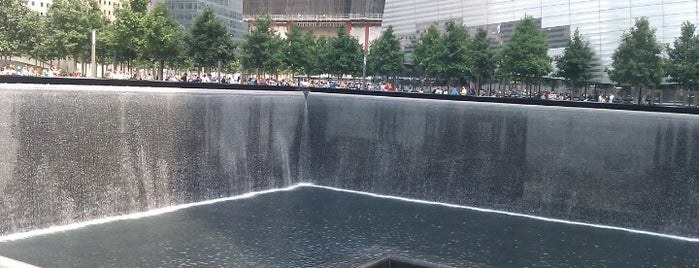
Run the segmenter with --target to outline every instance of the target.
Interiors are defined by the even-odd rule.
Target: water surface
[[[293,190],[268,193],[249,198],[192,207],[156,216],[89,226],[80,229],[0,243],[0,254],[44,267],[353,267],[386,255],[401,255],[458,267],[696,267],[699,263],[699,243],[613,230],[551,222],[444,206],[408,202],[313,187],[301,187]]]

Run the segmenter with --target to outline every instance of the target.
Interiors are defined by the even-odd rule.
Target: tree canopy
[[[179,60],[179,56],[185,48],[184,43],[184,28],[169,16],[164,3],[160,2],[144,17],[144,28],[146,31],[144,36],[146,45],[143,56],[159,63],[158,72],[158,78],[163,79],[163,69],[166,62],[174,64]]]
[[[314,40],[311,34],[311,38],[309,38],[307,33],[302,32],[296,23],[293,23],[284,43],[285,55],[283,58],[285,64],[290,72],[298,74],[309,74],[311,71],[312,60],[310,56],[312,48],[314,44]]]
[[[659,84],[664,76],[663,65],[663,61],[661,57],[662,47],[655,37],[655,29],[651,29],[647,18],[643,17],[636,20],[635,25],[627,32],[623,35],[619,45],[613,54],[611,66],[607,71],[611,80],[623,84],[632,86],[634,89],[639,90],[639,95],[637,101],[640,101],[642,93],[642,87]]]
[[[575,87],[580,82],[587,81],[592,78],[591,69],[594,58],[594,53],[590,47],[589,43],[583,39],[577,28],[568,43],[562,55],[555,58],[558,70],[556,75],[564,78],[571,83],[571,86]]]
[[[389,26],[381,35],[378,39],[374,40],[371,44],[369,52],[367,56],[367,68],[370,73],[393,76],[395,76],[404,70],[405,57],[401,50],[399,41],[395,35],[392,26]]]
[[[219,64],[226,64],[234,59],[235,44],[227,28],[219,18],[215,16],[213,8],[208,4],[195,18],[191,31],[190,55],[192,56],[194,62],[197,66],[206,67],[216,66]]]
[[[473,42],[472,47],[473,69],[473,73],[476,80],[476,89],[479,90],[482,82],[491,79],[493,76],[497,65],[495,51],[490,47],[491,40],[487,35],[487,31],[483,28],[479,28],[476,33]]]
[[[93,0],[84,1],[76,0],[55,0],[48,9],[47,24],[47,32],[51,34],[45,37],[49,40],[47,43],[52,49],[52,53],[49,58],[65,58],[69,57],[79,62],[85,62],[90,59],[91,37],[91,31],[95,30],[99,31],[105,26],[106,22],[99,9],[97,2]]]
[[[464,25],[453,21],[446,22],[446,31],[444,34],[443,40],[446,51],[441,59],[444,64],[444,73],[448,78],[457,80],[462,85],[464,81],[468,81],[472,77],[473,63],[471,52],[471,41],[468,31]]]
[[[18,0],[0,0],[0,21],[3,21],[0,24],[0,56],[25,55],[33,56],[33,49],[40,41],[39,30],[41,23],[38,13],[32,11],[25,5],[26,1]]]
[[[284,53],[281,39],[271,26],[272,19],[267,15],[256,18],[254,25],[246,35],[246,41],[242,47],[242,65],[245,70],[254,72],[259,76],[260,72],[272,72],[279,69],[281,64]]]
[[[509,42],[507,42],[503,48],[502,55],[502,60],[500,68],[504,74],[522,81],[532,83],[547,75],[551,72],[551,62],[548,56],[548,43],[545,35],[536,25],[534,19],[530,16],[526,16],[519,21],[515,27],[514,32]]]
[[[690,22],[687,21],[682,24],[680,36],[674,40],[672,47],[667,47],[668,63],[667,73],[669,77],[669,80],[685,86],[693,85],[699,82],[699,37],[695,34],[696,26]]]
[[[340,77],[345,74],[354,75],[361,73],[363,62],[363,50],[357,39],[349,35],[343,27],[338,27],[337,36],[330,40],[329,52],[326,56],[328,67],[332,74],[334,74]]]
[[[426,77],[436,77],[442,75],[445,70],[445,62],[442,60],[447,52],[444,42],[439,31],[435,25],[431,25],[427,30],[421,33],[417,43],[414,45],[412,59],[416,69],[422,72]]]
[[[106,35],[106,46],[109,54],[113,57],[115,62],[125,62],[130,65],[133,61],[141,59],[145,52],[147,44],[146,36],[146,30],[145,20],[146,12],[135,11],[132,7],[139,7],[138,2],[133,1],[128,7],[120,7],[115,12],[115,19],[108,27],[103,35]]]

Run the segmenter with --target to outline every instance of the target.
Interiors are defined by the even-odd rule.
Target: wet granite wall
[[[155,92],[141,89],[80,86],[80,90],[72,90],[76,86],[0,85],[0,234],[9,233],[139,211],[290,185],[292,180],[299,177],[299,153],[303,135],[304,95],[286,93],[191,91],[172,89],[159,89]]]
[[[686,236],[699,237],[699,116],[673,114],[559,107],[528,106],[507,104],[408,99],[368,96],[352,96],[311,93],[308,102],[311,132],[312,180],[317,183],[342,188],[494,209],[599,224],[612,225]]]
[[[302,92],[218,91],[163,89],[22,85],[0,85],[0,234],[15,232],[109,216],[307,182],[328,186],[595,223],[600,223],[699,238],[699,116],[691,115],[400,98],[311,92],[306,99]]]

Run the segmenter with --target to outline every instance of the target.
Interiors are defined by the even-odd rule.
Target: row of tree
[[[226,27],[209,6],[197,15],[192,27],[185,29],[168,15],[165,5],[161,3],[148,11],[147,0],[131,0],[129,4],[116,10],[114,20],[110,21],[101,14],[96,1],[54,0],[44,18],[28,8],[23,0],[1,0],[0,21],[5,21],[0,26],[0,57],[21,55],[45,61],[68,59],[87,63],[90,59],[90,31],[98,30],[98,62],[103,63],[125,64],[129,67],[158,67],[162,79],[162,68],[188,69],[201,68],[237,71],[242,64],[243,70],[251,74],[269,74],[288,73],[308,75],[316,74],[357,75],[362,73],[363,59],[366,54],[366,70],[368,74],[394,77],[407,72],[399,41],[390,26],[370,46],[366,53],[357,40],[340,27],[335,37],[317,37],[293,24],[285,39],[275,32],[269,15],[260,17],[247,33],[245,42],[236,43]],[[518,22],[509,41],[500,49],[493,49],[486,30],[480,28],[471,36],[469,29],[460,23],[446,22],[443,32],[433,25],[422,33],[413,48],[412,58],[414,70],[424,77],[446,79],[452,84],[462,85],[472,81],[479,89],[481,83],[498,79],[530,84],[538,83],[545,76],[563,77],[574,87],[591,79],[591,70],[595,56],[589,45],[576,30],[562,55],[550,59],[545,34],[537,27],[533,18],[527,16]],[[657,85],[665,78],[689,88],[695,86],[699,80],[699,41],[693,24],[686,22],[682,25],[681,33],[672,46],[659,43],[646,18],[639,18],[631,29],[623,35],[619,46],[612,57],[612,64],[606,70],[612,80],[636,89]],[[558,71],[552,73],[554,61]]]
[[[125,65],[129,68],[134,67],[158,67],[161,79],[163,67],[190,69],[196,67],[220,67],[236,61],[234,55],[236,44],[224,23],[215,15],[213,9],[209,6],[199,13],[190,29],[186,29],[169,16],[166,7],[162,2],[155,5],[151,10],[147,9],[148,0],[132,0],[125,6],[118,8],[112,21],[108,20],[101,12],[96,1],[70,0],[55,0],[48,8],[47,15],[43,17],[29,9],[24,0],[0,0],[3,7],[0,11],[0,20],[4,21],[0,26],[0,57],[24,56],[43,61],[52,61],[70,59],[81,63],[90,62],[91,31],[97,31],[97,59],[99,63]]]
[[[473,38],[469,39],[465,26],[451,22],[446,23],[444,33],[440,33],[436,26],[432,26],[422,33],[412,55],[415,67],[428,77],[439,77],[462,81],[473,81],[479,89],[480,83],[495,78],[507,79],[525,83],[535,83],[545,76],[560,77],[565,79],[573,89],[592,79],[592,71],[595,55],[588,42],[583,39],[577,29],[561,55],[551,58],[547,54],[548,49],[546,37],[531,17],[526,17],[518,22],[510,39],[500,50],[493,50],[490,46],[491,41],[484,29],[478,29]],[[634,26],[622,36],[620,44],[613,54],[611,66],[605,69],[611,80],[623,85],[631,86],[632,90],[638,93],[637,102],[641,99],[642,89],[660,84],[663,79],[682,85],[687,91],[699,84],[699,37],[696,33],[696,26],[686,21],[681,27],[681,34],[672,45],[658,43],[655,33],[655,29],[651,28],[647,18],[642,17],[637,19]],[[555,63],[556,71],[552,73],[552,63]]]
[[[304,75],[319,74],[332,74],[338,77],[347,74],[361,74],[363,50],[358,40],[348,34],[344,28],[339,28],[336,36],[330,38],[322,36],[317,38],[311,31],[303,31],[294,23],[284,39],[272,28],[272,22],[270,16],[262,16],[256,20],[253,26],[246,35],[246,41],[242,44],[240,57],[243,70],[249,73],[258,75],[263,74],[271,74],[288,73]]]

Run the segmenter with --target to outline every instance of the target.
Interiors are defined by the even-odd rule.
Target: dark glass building
[[[243,20],[243,0],[164,0],[170,14],[180,23],[186,27],[189,27],[193,24],[195,16],[208,5],[212,6],[216,14],[228,27],[231,34],[233,35],[234,39],[242,40],[247,29],[247,24]]]

